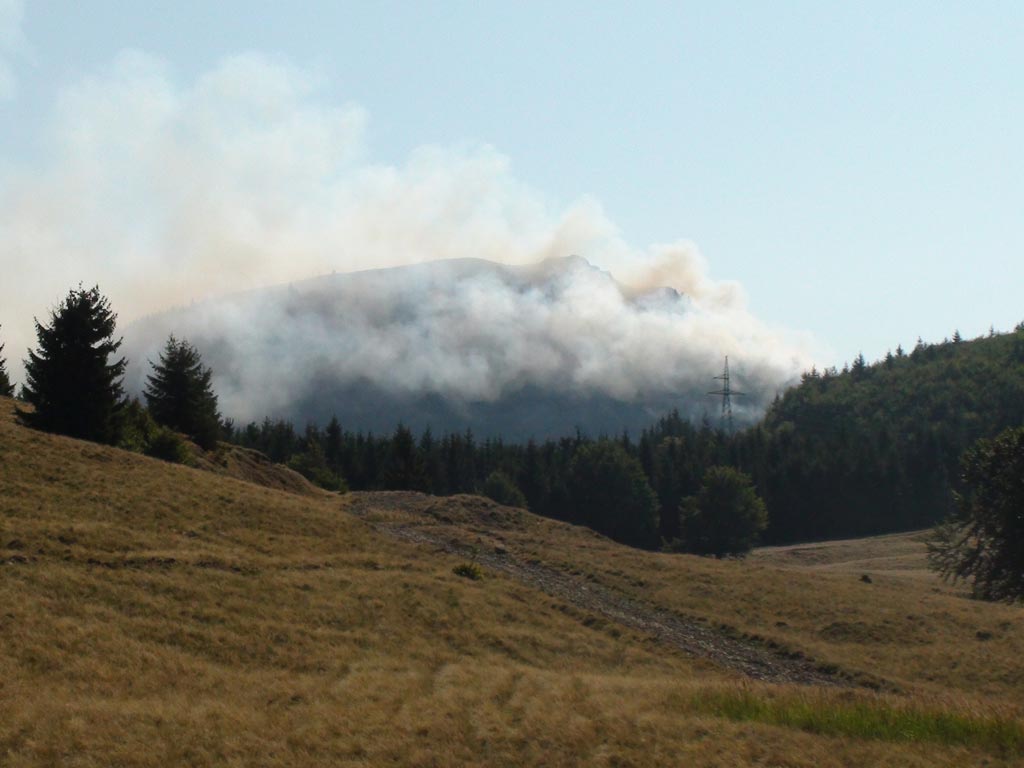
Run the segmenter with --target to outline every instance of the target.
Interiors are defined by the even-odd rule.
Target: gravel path
[[[434,519],[425,515],[421,520],[374,520],[374,511],[397,512],[414,517],[422,507],[423,495],[394,493],[354,493],[347,496],[346,510],[369,521],[378,531],[401,540],[433,547],[448,553],[470,558],[483,567],[493,570],[568,603],[649,635],[690,655],[708,659],[719,666],[765,682],[829,686],[852,686],[849,679],[798,654],[787,654],[765,644],[733,635],[696,620],[643,603],[616,590],[532,559],[525,559],[506,546],[483,550],[461,542],[434,524]]]

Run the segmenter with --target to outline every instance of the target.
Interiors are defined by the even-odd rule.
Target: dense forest
[[[772,517],[767,537],[776,541],[858,535],[923,527],[935,523],[953,510],[952,490],[958,485],[960,458],[977,438],[996,436],[1003,428],[1024,425],[1024,327],[1023,323],[1009,334],[994,334],[967,342],[956,332],[952,340],[937,344],[920,343],[908,354],[899,348],[871,366],[860,355],[848,369],[806,373],[800,386],[790,389],[770,407],[762,423],[736,437],[736,459],[754,475]]]
[[[435,436],[428,430],[417,436],[401,424],[388,436],[349,432],[335,419],[323,427],[310,425],[300,432],[289,422],[268,420],[238,428],[227,424],[228,439],[262,451],[328,487],[362,489],[415,489],[441,495],[481,491],[496,474],[519,490],[533,512],[560,519],[579,520],[580,512],[574,508],[570,474],[574,456],[585,446],[611,441],[640,463],[659,504],[658,533],[642,543],[653,547],[680,537],[680,504],[697,493],[707,468],[719,465],[733,466],[751,476],[770,513],[764,540],[779,542],[871,534],[925,527],[950,513],[960,457],[975,440],[1024,423],[1024,323],[1013,332],[966,341],[958,335],[937,345],[920,342],[909,354],[900,349],[871,365],[861,356],[842,370],[811,371],[771,405],[761,423],[731,436],[706,419],[696,425],[671,412],[639,435],[589,436],[578,433],[555,440],[510,444],[498,439],[476,440],[471,432]]]

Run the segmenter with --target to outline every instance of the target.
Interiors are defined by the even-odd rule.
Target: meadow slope
[[[632,551],[580,529],[461,497],[348,497],[286,491],[30,430],[15,424],[13,401],[0,399],[0,764],[5,766],[334,765],[574,765],[835,766],[1018,765],[1024,752],[1022,609],[970,601],[921,572],[918,543],[898,542],[897,563],[875,568],[852,550],[810,558],[768,549],[741,563]],[[542,564],[640,603],[796,654],[842,671],[854,684],[828,687],[759,682],[490,569],[480,582],[457,577],[451,569],[485,547]],[[427,540],[397,538],[383,527],[427,529]],[[458,546],[431,545],[440,535]]]

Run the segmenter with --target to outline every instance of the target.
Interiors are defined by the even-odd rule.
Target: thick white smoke
[[[137,360],[155,359],[170,332],[185,336],[199,346],[216,373],[215,384],[226,412],[246,420],[291,413],[294,400],[310,400],[313,389],[369,386],[399,399],[429,392],[464,402],[493,402],[531,387],[554,394],[609,398],[625,402],[695,401],[707,406],[706,392],[726,353],[741,358],[745,380],[756,387],[754,403],[793,374],[797,359],[781,355],[777,336],[728,303],[714,290],[707,302],[666,289],[636,294],[581,258],[563,258],[524,267],[506,267],[479,260],[442,261],[418,266],[323,277],[275,290],[238,295],[150,318],[128,328],[128,351]],[[131,385],[140,390],[144,367],[135,367]]]
[[[0,289],[0,322],[13,375],[18,379],[22,350],[33,343],[32,316],[43,318],[72,285],[98,283],[120,315],[123,329],[134,318],[214,296],[326,274],[458,258],[478,258],[506,265],[526,265],[576,254],[614,274],[624,290],[594,270],[572,269],[555,290],[513,288],[494,276],[464,282],[446,298],[442,279],[405,277],[401,286],[378,286],[417,304],[410,323],[356,325],[357,332],[338,339],[336,326],[287,325],[289,316],[272,318],[300,363],[335,366],[341,373],[396,387],[487,399],[520,384],[556,381],[628,398],[678,379],[682,370],[704,380],[726,352],[742,358],[777,386],[807,363],[806,348],[767,328],[747,311],[740,286],[710,279],[703,258],[687,243],[636,249],[625,243],[597,203],[587,198],[558,211],[513,176],[507,159],[491,148],[419,148],[401,165],[377,165],[365,156],[366,113],[356,105],[333,106],[318,101],[316,77],[289,64],[257,55],[232,56],[191,82],[181,83],[165,63],[145,53],[122,53],[108,69],[69,85],[59,97],[47,135],[46,167],[19,167],[11,157],[0,172],[0,269],[9,276]],[[256,354],[230,375],[237,386],[225,393],[238,416],[254,417],[290,396],[288,380],[267,387],[266,362]],[[638,297],[662,285],[675,288],[688,298],[664,311]],[[239,344],[270,327],[240,327],[225,316],[225,328],[240,330]]]

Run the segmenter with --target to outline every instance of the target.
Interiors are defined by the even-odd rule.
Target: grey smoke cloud
[[[530,388],[554,394],[646,403],[670,402],[696,413],[715,406],[705,397],[725,353],[740,359],[744,381],[752,387],[750,405],[758,409],[780,383],[790,378],[799,362],[775,335],[713,292],[709,303],[666,289],[643,292],[624,286],[580,257],[569,257],[516,268],[479,260],[440,261],[416,266],[322,277],[278,289],[241,294],[149,318],[127,329],[129,353],[134,360],[155,359],[169,333],[184,335],[199,347],[215,372],[215,383],[224,411],[246,421],[268,415],[295,415],[294,402],[316,398],[316,387],[337,391],[362,386],[400,400],[427,393],[466,403],[492,403]],[[142,389],[144,367],[135,366],[130,379],[133,389]]]
[[[42,318],[72,285],[97,283],[110,298],[123,323],[197,301],[192,314],[180,314],[180,336],[207,338],[226,367],[218,382],[228,413],[254,419],[286,402],[310,370],[330,369],[337,377],[368,380],[394,391],[429,391],[450,397],[489,400],[524,384],[591,390],[629,399],[676,385],[685,376],[705,380],[727,353],[743,359],[766,385],[779,386],[808,364],[812,350],[809,339],[769,328],[750,313],[740,285],[712,279],[702,256],[685,242],[638,248],[626,243],[598,203],[588,197],[556,209],[514,176],[508,160],[491,147],[420,147],[398,165],[374,163],[364,149],[369,116],[358,106],[320,102],[315,74],[258,54],[233,56],[185,83],[161,60],[143,52],[123,52],[106,69],[66,86],[54,106],[42,167],[0,163],[0,269],[17,277],[0,285],[0,321],[16,379],[22,350],[33,343],[32,315]],[[310,296],[318,312],[295,311],[295,302],[266,303],[256,315],[240,302],[206,299],[322,275],[471,257],[524,269],[499,272],[448,266],[354,278],[338,299]],[[285,349],[294,378],[272,375],[278,363],[261,355],[268,348]],[[154,339],[130,338],[136,365],[155,357]],[[607,274],[575,261],[528,269],[527,265],[578,253]],[[671,302],[651,290],[671,286],[686,298]]]

